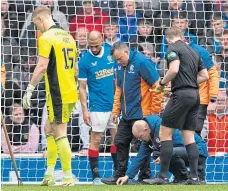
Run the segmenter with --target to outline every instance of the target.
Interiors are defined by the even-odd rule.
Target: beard
[[[95,53],[91,51],[95,56],[99,55],[101,51],[101,47],[100,50],[96,53]]]

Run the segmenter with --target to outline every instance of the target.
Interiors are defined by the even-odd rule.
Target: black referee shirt
[[[170,45],[166,54],[166,58],[168,66],[168,69],[170,63],[175,60],[180,60],[180,66],[179,71],[176,76],[171,82],[172,92],[173,92],[179,89],[188,88],[194,88],[198,89],[197,76],[199,71],[200,71],[206,67],[204,65],[200,58],[199,54],[196,52],[189,46],[184,42],[180,40]]]

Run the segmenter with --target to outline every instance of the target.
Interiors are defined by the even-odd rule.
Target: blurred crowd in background
[[[87,50],[87,33],[95,29],[103,34],[104,40],[104,46],[112,46],[115,42],[120,41],[127,43],[130,48],[135,48],[156,62],[161,77],[163,77],[166,70],[165,54],[167,50],[168,46],[165,34],[166,30],[172,26],[182,29],[185,35],[186,41],[191,41],[207,49],[211,56],[220,75],[220,90],[217,99],[217,103],[216,112],[208,116],[205,122],[202,137],[208,141],[208,148],[210,155],[214,155],[219,152],[228,153],[228,98],[227,91],[228,85],[227,81],[228,77],[228,1],[216,0],[117,0],[102,1],[100,0],[84,0],[80,1],[72,0],[1,0],[1,77],[2,91],[1,108],[5,121],[12,146],[15,153],[34,153],[46,151],[46,139],[44,131],[44,125],[47,118],[47,110],[45,106],[45,91],[44,80],[41,81],[34,92],[32,98],[32,108],[28,111],[23,109],[21,105],[22,98],[37,62],[37,53],[39,49],[37,42],[41,34],[31,21],[33,9],[41,5],[47,5],[51,9],[53,18],[56,24],[60,26],[74,37],[78,52],[79,60]],[[80,152],[86,156],[89,143],[89,134],[90,128],[84,124],[80,108],[80,103],[78,107],[73,111],[71,119],[68,125],[68,137],[73,152]],[[108,153],[111,141],[109,132],[106,132],[100,150]],[[5,137],[2,130],[2,153],[8,153],[8,149],[5,141]],[[131,152],[137,152],[140,143],[136,140],[132,142]]]

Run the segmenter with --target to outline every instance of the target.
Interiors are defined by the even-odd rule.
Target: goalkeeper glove
[[[24,109],[29,109],[31,104],[31,100],[32,92],[34,91],[35,87],[33,85],[29,84],[27,88],[26,92],[23,98],[23,105]]]

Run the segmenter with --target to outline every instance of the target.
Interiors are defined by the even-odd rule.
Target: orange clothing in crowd
[[[208,135],[207,139],[208,145],[208,149],[209,155],[216,155],[216,153],[220,152],[224,153],[222,152],[228,153],[228,116],[227,114],[223,116],[217,116],[214,114],[208,116]]]

